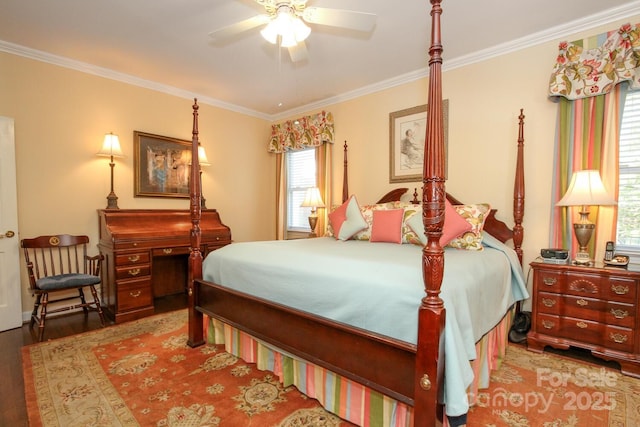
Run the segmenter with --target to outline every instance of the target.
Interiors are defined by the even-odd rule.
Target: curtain
[[[574,255],[578,245],[573,232],[573,223],[577,217],[580,207],[561,208],[554,206],[565,193],[573,172],[585,169],[598,169],[608,191],[617,201],[618,191],[618,141],[626,91],[629,86],[640,86],[640,57],[635,49],[640,49],[639,27],[627,24],[614,31],[571,43],[561,42],[559,49],[559,54],[550,79],[549,95],[558,100],[558,111],[555,144],[550,236],[550,246],[568,249]],[[589,244],[589,250],[595,259],[603,259],[605,242],[616,239],[616,206],[591,207],[590,220],[596,223],[595,233]]]
[[[326,228],[328,211],[331,201],[331,178],[332,174],[331,165],[332,145],[334,141],[334,123],[332,113],[322,111],[320,113],[272,125],[272,131],[268,146],[268,151],[276,154],[276,238],[281,241],[286,235],[285,209],[287,196],[286,191],[286,182],[284,170],[284,156],[287,151],[299,150],[313,147],[317,150],[316,155],[316,182],[322,198],[327,208],[318,210],[318,219],[316,230],[318,236],[324,235]]]

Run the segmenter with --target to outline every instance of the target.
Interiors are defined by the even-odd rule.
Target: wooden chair
[[[100,270],[103,255],[87,256],[88,236],[75,236],[64,234],[62,235],[49,235],[20,240],[24,252],[31,291],[36,298],[30,322],[31,329],[36,321],[39,327],[38,341],[42,341],[44,334],[45,322],[48,314],[80,308],[88,315],[89,311],[97,311],[102,325],[106,325],[99,298],[95,286],[101,283]],[[89,288],[93,297],[93,301],[86,302],[84,291],[85,286]],[[48,305],[52,303],[60,303],[79,299],[80,303],[59,305],[57,304],[49,310]],[[55,299],[49,299],[52,293],[58,294]],[[77,295],[72,291],[77,290]]]

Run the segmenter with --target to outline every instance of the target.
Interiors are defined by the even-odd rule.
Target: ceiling
[[[224,43],[212,43],[207,33],[261,13],[265,10],[253,0],[1,0],[0,5],[0,50],[25,56],[189,98],[198,97],[200,101],[272,120],[412,80],[427,75],[430,23],[429,0],[308,0],[307,6],[346,9],[377,14],[376,25],[371,33],[364,33],[311,24],[312,32],[306,41],[308,60],[292,63],[287,52],[265,41],[256,27]],[[640,13],[640,1],[606,0],[505,0],[463,1],[443,0],[442,29],[444,69],[460,66],[523,47],[564,37],[576,32]]]

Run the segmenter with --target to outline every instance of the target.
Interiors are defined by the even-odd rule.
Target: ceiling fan
[[[260,32],[264,39],[273,44],[288,48],[291,59],[294,63],[307,58],[307,52],[304,40],[309,36],[311,29],[305,23],[329,26],[364,32],[371,32],[376,22],[376,15],[371,13],[329,8],[311,7],[306,6],[307,0],[254,0],[266,9],[264,13],[218,29],[208,33],[213,42],[223,42],[241,33],[265,25]]]

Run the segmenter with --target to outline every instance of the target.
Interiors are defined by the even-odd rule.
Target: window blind
[[[286,153],[287,181],[287,230],[294,231],[310,231],[308,219],[311,208],[300,206],[304,200],[307,189],[316,186],[316,150],[313,148],[297,151],[289,151]]]
[[[640,91],[627,93],[624,107],[619,142],[619,189],[617,235],[617,245],[625,246],[640,250]]]

